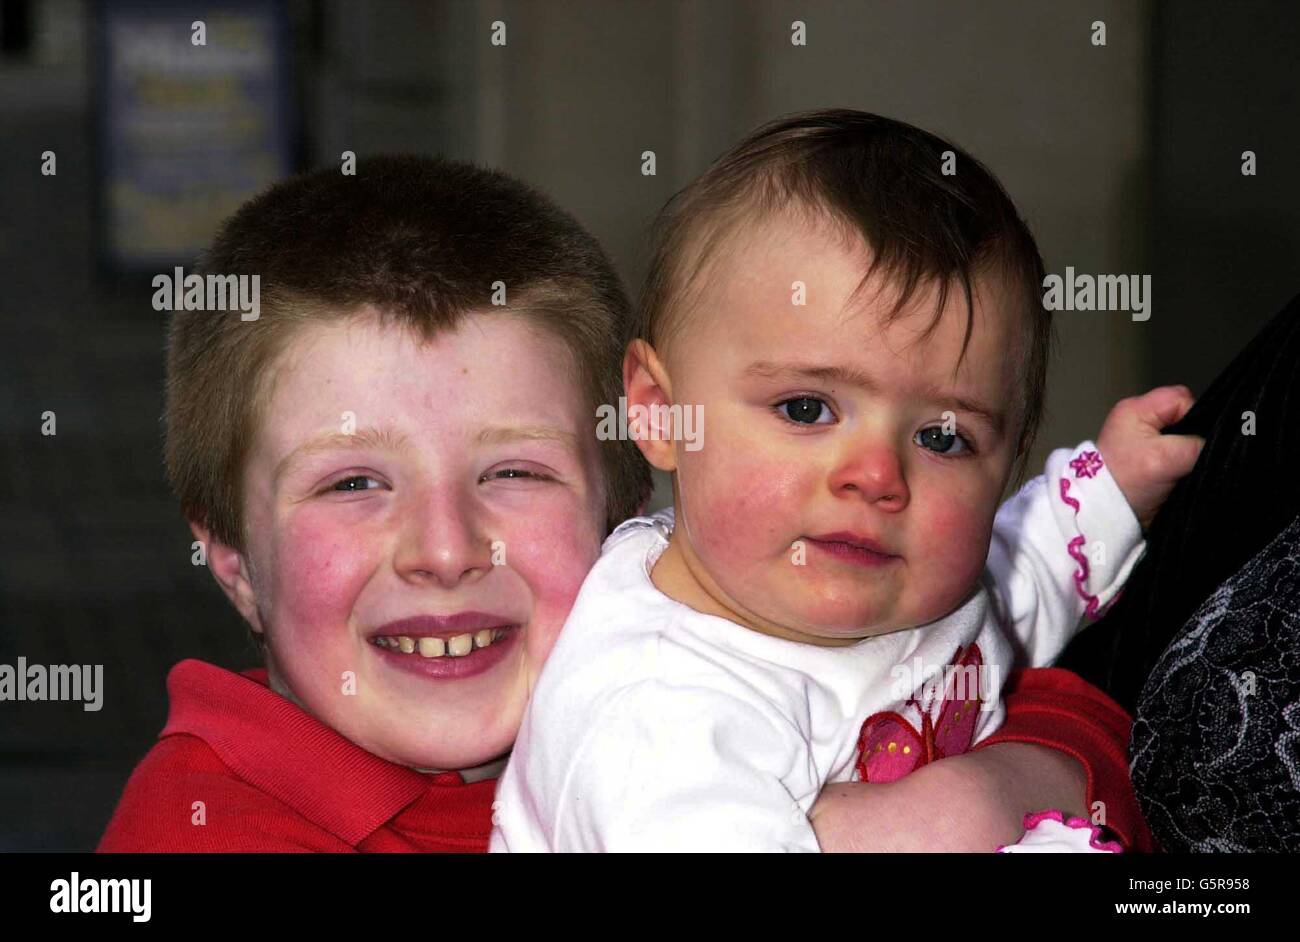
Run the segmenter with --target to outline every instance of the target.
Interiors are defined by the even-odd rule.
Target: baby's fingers
[[[1151,443],[1159,457],[1158,462],[1164,474],[1172,478],[1180,478],[1190,472],[1196,463],[1206,440],[1199,435],[1162,435]]]
[[[1141,418],[1154,428],[1161,429],[1180,421],[1195,404],[1195,399],[1190,389],[1184,385],[1173,385],[1154,388],[1139,398],[1135,404]]]

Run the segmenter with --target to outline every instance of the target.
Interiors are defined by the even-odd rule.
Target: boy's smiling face
[[[426,345],[404,327],[383,326],[368,312],[333,324],[302,327],[275,368],[272,390],[244,475],[245,553],[210,549],[214,572],[245,617],[265,635],[271,678],[306,710],[363,748],[390,761],[417,768],[468,769],[505,754],[515,739],[527,698],[602,542],[605,501],[590,411],[579,392],[566,348],[515,313],[473,313]],[[487,630],[492,642],[461,657],[466,638]],[[436,658],[398,648],[397,636],[407,637]]]
[[[692,451],[677,443],[640,443],[652,462],[674,472],[678,527],[652,577],[662,590],[691,606],[770,634],[811,643],[836,644],[928,623],[959,607],[973,589],[987,557],[993,518],[1011,469],[1020,419],[1014,361],[1019,340],[996,279],[982,278],[976,283],[971,343],[954,378],[966,326],[965,295],[960,289],[950,292],[941,321],[927,340],[919,339],[932,318],[937,288],[921,289],[887,328],[883,320],[895,297],[878,272],[854,298],[869,258],[862,243],[850,244],[837,228],[788,212],[748,226],[722,246],[685,301],[686,324],[653,369],[625,365],[630,402],[670,401],[703,406],[703,448]],[[886,556],[845,545],[873,540]],[[806,287],[805,304],[793,304],[798,281]],[[972,410],[983,405],[993,420]],[[943,427],[949,410],[956,426]]]

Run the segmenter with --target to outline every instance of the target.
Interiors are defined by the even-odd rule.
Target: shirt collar
[[[203,740],[232,772],[349,844],[355,845],[433,788],[453,788],[465,785],[458,772],[423,774],[371,754],[267,687],[266,669],[254,669],[238,674],[191,658],[175,665],[166,680],[171,704],[167,723],[159,737],[183,733]]]

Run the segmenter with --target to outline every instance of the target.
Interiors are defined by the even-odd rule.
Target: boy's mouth
[[[484,628],[472,633],[455,634],[448,637],[429,635],[420,636],[402,635],[376,635],[369,638],[370,643],[397,653],[415,655],[426,658],[453,657],[464,657],[476,650],[488,647],[512,631],[517,626],[503,626],[495,628]]]
[[[392,621],[377,627],[366,640],[380,650],[379,659],[405,672],[436,680],[460,679],[484,673],[511,656],[523,626],[516,616],[476,611],[464,611],[446,615],[419,615]]]

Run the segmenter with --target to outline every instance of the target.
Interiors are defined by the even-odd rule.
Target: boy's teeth
[[[445,640],[437,637],[380,636],[373,639],[378,646],[408,654],[417,653],[426,658],[433,658],[446,656],[461,657],[476,649],[487,647],[500,638],[508,629],[504,628],[490,629],[491,628],[472,633],[461,634]]]

